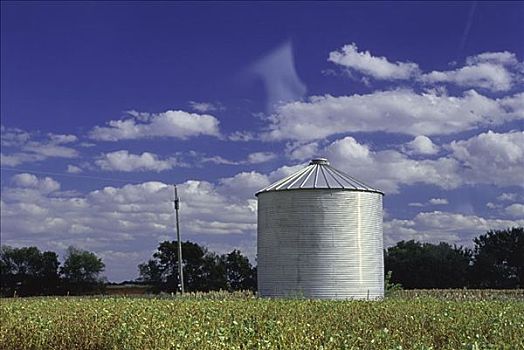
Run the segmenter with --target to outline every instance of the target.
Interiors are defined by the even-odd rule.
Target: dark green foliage
[[[104,280],[100,278],[100,274],[104,271],[105,265],[101,259],[97,257],[94,253],[83,250],[73,247],[69,247],[67,250],[66,257],[61,272],[63,274],[65,287],[68,292],[73,294],[97,293],[103,291]]]
[[[516,228],[491,231],[474,239],[475,246],[473,263],[473,274],[472,279],[475,286],[482,288],[494,288],[498,289],[517,288],[524,288],[524,227]]]
[[[182,250],[185,290],[189,292],[198,291],[228,290],[255,289],[255,279],[254,270],[246,257],[236,250],[226,255],[218,255],[195,243],[187,241],[182,243]],[[152,259],[138,266],[140,276],[139,281],[154,285],[156,291],[174,292],[178,291],[178,250],[176,242],[163,241],[159,246]]]
[[[384,289],[384,293],[386,297],[392,296],[393,295],[399,291],[404,289],[400,283],[393,283],[392,280],[392,271],[388,271],[385,276]]]
[[[253,268],[247,257],[243,256],[239,250],[234,250],[225,256],[224,256],[227,278],[227,286],[229,291],[242,290],[256,290],[256,268]]]
[[[1,246],[0,251],[1,289],[2,296],[12,296],[16,294],[20,296],[41,295],[50,295],[58,292],[59,278],[58,269],[59,265],[57,253],[47,251],[42,253],[37,247],[32,247],[14,248],[7,246]]]
[[[399,283],[405,288],[410,289],[419,288],[428,289],[437,288],[441,289],[446,288],[460,288],[468,285],[468,275],[470,267],[471,254],[470,250],[450,245],[442,242],[437,245],[429,243],[422,243],[411,240],[407,242],[403,241],[388,249],[385,253],[385,267],[386,271],[392,271],[391,283]]]

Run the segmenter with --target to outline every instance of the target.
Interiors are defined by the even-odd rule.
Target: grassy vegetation
[[[516,300],[446,300],[428,297],[414,297],[408,300],[396,297],[379,302],[363,301],[342,301],[278,300],[259,299],[240,293],[231,295],[216,293],[209,295],[198,294],[182,298],[76,298],[70,297],[54,298],[2,299],[0,303],[0,349],[238,349],[524,349],[524,302]]]

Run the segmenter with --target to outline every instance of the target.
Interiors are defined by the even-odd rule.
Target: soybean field
[[[317,301],[301,299],[269,300],[257,298],[249,294],[212,293],[207,295],[200,294],[186,297],[53,297],[0,299],[0,349],[256,349],[524,349],[524,302],[518,297],[483,299],[474,297],[462,298],[437,298],[433,296],[415,295],[409,297],[392,297],[382,301]]]

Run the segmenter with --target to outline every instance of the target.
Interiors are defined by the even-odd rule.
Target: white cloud
[[[136,154],[131,154],[126,150],[112,152],[103,154],[100,158],[95,161],[95,164],[103,170],[110,171],[122,171],[126,172],[137,171],[154,171],[159,172],[165,170],[172,169],[177,163],[176,159],[172,158],[165,160],[161,160],[155,153],[144,152],[140,155]]]
[[[445,205],[449,204],[447,199],[443,198],[433,198],[429,200],[429,204],[434,205]]]
[[[203,113],[216,111],[220,111],[225,109],[223,105],[219,103],[203,102],[190,101],[189,104],[192,109],[198,112]]]
[[[499,124],[514,119],[524,119],[523,107],[524,93],[500,99],[491,99],[472,90],[465,92],[462,97],[453,97],[440,94],[434,91],[419,94],[409,90],[393,90],[391,91],[379,91],[364,95],[356,95],[336,97],[329,95],[312,97],[306,102],[293,102],[280,106],[270,120],[269,131],[262,135],[265,140],[296,140],[304,142],[322,139],[332,135],[351,132],[373,132],[380,131],[413,135],[414,136],[427,135],[451,134],[482,126]]]
[[[434,205],[445,205],[449,204],[447,199],[443,198],[433,198],[428,201],[424,203],[416,202],[412,202],[408,203],[408,206],[415,207],[424,207]]]
[[[369,75],[376,79],[386,80],[409,79],[419,74],[419,68],[417,64],[408,62],[391,62],[385,57],[372,56],[369,51],[363,51],[359,52],[357,45],[353,43],[348,45],[343,46],[341,50],[330,52],[328,60],[343,67],[357,71],[364,74]]]
[[[500,205],[490,202],[488,202],[487,204],[486,202],[486,207],[490,209],[495,209],[500,208]]]
[[[59,184],[51,178],[39,178],[30,174],[22,174],[12,178],[11,186],[2,188],[1,219],[2,244],[18,246],[35,245],[43,249],[62,250],[72,244],[107,256],[109,251],[135,254],[132,265],[123,258],[106,261],[109,278],[113,280],[134,278],[136,274],[136,263],[147,260],[159,241],[168,238],[173,239],[173,187],[160,182],[149,182],[119,187],[106,187],[83,194],[70,195],[59,191]],[[254,246],[256,227],[256,200],[251,193],[267,183],[266,176],[254,173],[240,174],[230,179],[224,179],[217,185],[204,181],[189,180],[178,185],[180,200],[181,230],[183,239],[200,242],[202,238],[207,242],[219,241]],[[245,197],[239,193],[246,193]]]
[[[78,141],[78,139],[75,135],[67,134],[68,135],[61,134],[57,134],[49,133],[48,135],[51,140],[58,144],[70,143]]]
[[[473,215],[466,215],[455,213],[437,211],[420,213],[410,220],[405,220],[393,219],[384,223],[385,245],[392,245],[401,240],[416,240],[436,243],[442,241],[454,244],[471,246],[473,238],[489,230],[496,229],[504,229],[510,227],[524,225],[524,220],[515,220],[493,219],[485,218]]]
[[[466,58],[466,66],[450,71],[435,71],[422,75],[421,80],[428,83],[440,83],[444,82],[453,83],[459,86],[468,87],[475,87],[482,88],[494,91],[506,91],[511,89],[518,83],[523,81],[522,69],[523,64],[519,62],[515,54],[506,51],[502,52],[488,52]]]
[[[27,173],[23,173],[12,176],[12,183],[16,186],[23,188],[37,189],[39,191],[43,193],[50,193],[56,191],[60,189],[60,184],[52,178],[48,177],[42,178],[38,178],[34,175]]]
[[[67,173],[77,174],[82,172],[83,171],[80,167],[73,165],[69,164],[67,167]]]
[[[500,201],[516,201],[517,199],[517,194],[515,193],[503,193],[497,197],[497,200]]]
[[[227,137],[231,141],[242,142],[246,142],[251,141],[256,139],[256,137],[253,132],[249,131],[236,131],[234,132]]]
[[[408,206],[415,207],[424,207],[425,205],[425,204],[418,202],[412,202],[408,203]]]
[[[368,184],[389,193],[398,193],[401,185],[413,185],[419,183],[435,185],[445,189],[455,189],[462,185],[491,184],[498,186],[524,186],[522,179],[524,172],[524,132],[495,133],[490,131],[459,141],[454,141],[442,148],[447,154],[435,159],[415,159],[395,150],[384,150],[376,151],[371,146],[360,143],[352,137],[346,137],[336,140],[320,149],[315,153],[326,156],[333,165]],[[436,205],[447,204],[443,198],[434,198],[426,203],[413,203],[413,205]],[[288,153],[289,158],[297,158],[292,156]]]
[[[524,132],[497,133],[489,131],[486,133],[482,133],[467,140],[459,141],[453,141],[448,147],[452,152],[452,156],[460,162],[463,168],[462,175],[464,179],[465,183],[487,183],[501,186],[510,185],[524,186],[523,176],[524,172]]]
[[[299,142],[291,142],[286,145],[286,153],[289,158],[295,160],[302,160],[311,159],[315,157],[319,154],[319,142],[313,142],[304,144]]]
[[[37,132],[30,133],[16,128],[8,128],[1,126],[1,142],[2,146],[1,161],[2,165],[12,166],[16,166],[23,163],[27,163],[41,161],[51,158],[75,158],[79,156],[78,151],[72,147],[62,145],[76,142],[78,140],[76,136],[72,135],[66,135],[50,133],[44,136]]]
[[[28,142],[23,148],[24,151],[33,153],[39,155],[43,156],[45,160],[45,158],[57,157],[62,158],[73,158],[78,157],[78,152],[72,148],[50,143],[32,142]]]
[[[216,164],[235,165],[241,164],[240,163],[240,162],[227,159],[221,156],[212,156],[208,157],[202,157],[201,160],[204,163],[208,162]]]
[[[264,163],[277,158],[276,154],[272,152],[254,152],[247,155],[246,159],[237,161],[227,159],[221,156],[213,156],[209,157],[200,155],[201,162],[210,162],[216,164],[234,165],[249,164],[257,164]]]
[[[515,54],[507,51],[503,51],[501,52],[487,52],[479,54],[474,56],[470,56],[466,58],[466,62],[468,65],[472,65],[480,63],[490,63],[504,65],[515,65],[520,64]]]
[[[524,219],[524,204],[519,203],[515,203],[505,208],[505,212],[511,216],[520,219]]]
[[[269,152],[256,152],[249,154],[246,161],[249,164],[257,164],[266,162],[274,159],[277,157],[275,153]]]
[[[153,114],[133,112],[130,119],[114,120],[109,121],[107,127],[97,126],[90,131],[90,137],[96,140],[109,141],[115,141],[129,139],[136,139],[158,137],[172,137],[182,139],[201,135],[220,136],[219,127],[219,122],[213,115],[189,113],[179,110],[170,110],[163,113]]]
[[[513,84],[513,79],[512,75],[505,67],[489,63],[479,63],[474,65],[462,67],[458,69],[450,71],[434,71],[423,75],[420,79],[424,82],[433,84],[438,83],[453,83],[459,86],[481,88],[488,89],[494,91],[506,91],[512,88]]]
[[[423,155],[432,155],[438,153],[439,149],[438,145],[434,144],[427,136],[420,135],[415,137],[412,141],[406,144],[404,148],[406,153],[410,154]]]
[[[458,174],[458,164],[454,159],[442,158],[435,160],[414,160],[399,152],[393,150],[373,151],[369,146],[361,144],[351,137],[346,137],[335,141],[326,147],[323,152],[334,166],[367,183],[387,193],[398,193],[400,185],[412,185],[416,183],[432,184],[447,189],[457,188],[462,182]]]
[[[427,84],[452,83],[458,86],[472,88],[482,88],[494,91],[508,91],[518,83],[523,81],[523,63],[519,62],[515,54],[506,51],[502,52],[487,52],[467,58],[465,65],[454,70],[442,71],[434,71],[423,74],[416,63],[406,62],[391,62],[385,57],[374,56],[368,51],[359,51],[356,45],[352,43],[343,47],[340,51],[330,52],[328,60],[350,70],[366,75],[363,79],[367,82],[367,76],[380,80],[408,80],[419,81]]]
[[[219,180],[219,185],[218,191],[224,195],[242,198],[254,198],[254,193],[270,184],[268,176],[252,171],[250,172],[241,172],[232,177]]]

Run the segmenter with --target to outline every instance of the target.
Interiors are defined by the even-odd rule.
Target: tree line
[[[61,267],[56,253],[51,251],[42,252],[36,247],[29,247],[15,248],[3,245],[0,249],[0,295],[5,296],[65,295],[74,295],[100,293],[106,281],[99,276],[106,266],[94,253],[73,247],[67,249],[64,261]]]
[[[402,241],[384,251],[385,270],[389,277],[387,282],[408,289],[481,288],[509,289],[514,288],[524,288],[524,227],[516,227],[511,229],[490,231],[475,238],[473,249],[442,243],[437,244],[408,241]],[[104,263],[94,253],[72,247],[68,248],[62,267],[55,252],[48,251],[42,252],[36,247],[13,248],[8,246],[1,246],[0,253],[1,286],[0,290],[1,296],[62,295],[72,295],[102,293],[106,282],[100,275],[104,270]],[[182,250],[185,291],[237,290],[256,290],[256,267],[238,250],[220,255],[194,242],[187,241],[182,243]],[[180,284],[178,277],[178,249],[175,241],[163,241],[148,261],[138,265],[139,277],[132,282],[149,285],[152,292],[178,293]]]
[[[422,243],[414,241],[402,241],[386,250],[384,255],[385,271],[391,271],[391,282],[396,283],[407,289],[477,288],[507,289],[524,288],[524,227],[515,227],[510,229],[500,230],[492,230],[475,238],[473,249],[454,246],[442,242],[438,244]]]

